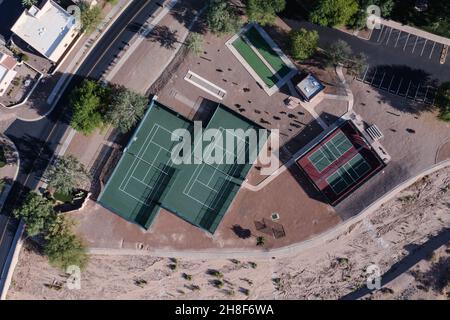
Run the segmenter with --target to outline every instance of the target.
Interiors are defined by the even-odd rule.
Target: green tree
[[[329,63],[332,65],[344,64],[346,62],[351,58],[352,54],[352,50],[348,44],[348,43],[342,40],[338,40],[329,46],[327,53]]]
[[[395,5],[394,0],[358,0],[359,5],[359,9],[347,23],[349,27],[356,29],[363,29],[367,24],[367,20],[368,16],[367,9],[370,5],[375,5],[379,7],[381,12],[381,17],[386,18],[390,16]]]
[[[113,97],[105,116],[107,121],[124,133],[128,132],[142,117],[148,104],[148,99],[144,96],[129,90],[121,86],[113,89],[112,97]]]
[[[361,74],[367,66],[367,57],[362,53],[358,53],[360,54],[353,55],[347,62],[347,71],[350,75],[355,76],[357,76]]]
[[[47,240],[44,249],[44,254],[48,257],[50,264],[63,270],[72,265],[78,266],[81,270],[86,267],[88,261],[88,257],[86,249],[82,241],[72,231],[73,222],[69,221],[62,216],[58,216],[58,218],[54,220],[54,223],[50,226],[49,231],[45,238]]]
[[[84,165],[79,162],[78,159],[71,155],[69,155],[57,159],[53,165],[52,164],[43,176],[48,180],[48,185],[56,191],[63,194],[67,195],[71,193],[74,188],[82,188],[88,181],[90,177],[89,174],[85,168]]]
[[[439,119],[444,120],[442,121],[450,122],[450,82],[447,82],[442,84],[438,90],[438,91],[436,99],[436,105],[439,109]]]
[[[332,27],[345,25],[349,23],[354,15],[358,12],[359,8],[358,4],[356,0],[319,0],[318,3],[311,13],[310,16],[310,20],[314,23],[324,26]]]
[[[37,1],[38,0],[22,0],[21,2],[24,7],[29,8],[34,5],[36,5]]]
[[[80,1],[79,6],[81,13],[80,19],[81,19],[81,30],[87,33],[91,33],[98,25],[101,21],[101,9],[98,5],[91,6],[89,2],[85,1]]]
[[[290,36],[290,51],[294,59],[300,60],[304,60],[310,58],[315,52],[318,45],[319,36],[317,31],[309,31],[303,28],[291,31]]]
[[[197,56],[202,52],[203,44],[203,37],[201,34],[194,32],[190,34],[186,40],[186,44],[187,48]]]
[[[19,219],[23,219],[25,223],[27,232],[29,236],[34,236],[39,234],[45,231],[55,218],[55,213],[53,208],[53,204],[49,200],[34,192],[30,192],[26,197],[24,202],[21,207],[13,211],[14,216]]]
[[[276,18],[276,14],[284,10],[286,4],[286,0],[246,0],[246,10],[249,21],[253,21],[258,23],[262,25],[273,24]]]
[[[81,85],[74,90],[71,95],[70,103],[73,109],[73,114],[70,125],[75,129],[85,134],[89,134],[93,132],[94,129],[100,127],[103,123],[100,111],[102,107],[102,100],[101,89],[97,83],[91,80],[84,80]]]
[[[231,6],[227,0],[210,0],[208,6],[206,17],[207,24],[210,29],[214,34],[221,35],[235,32],[241,27],[241,23],[240,18],[237,13],[235,8]]]

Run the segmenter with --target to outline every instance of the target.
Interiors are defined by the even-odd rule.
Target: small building
[[[0,96],[4,96],[3,95],[6,91],[8,87],[16,75],[16,71],[13,69],[17,66],[17,61],[12,57],[4,53],[0,52]]]
[[[74,16],[69,13],[53,1],[47,0],[40,8],[33,6],[25,10],[10,30],[41,54],[50,60],[56,62],[62,57],[64,53],[75,38],[79,31],[78,25]]]
[[[323,90],[324,90],[325,86],[314,76],[312,74],[308,74],[307,76],[296,85],[296,88],[301,95],[303,99],[304,99],[308,102],[312,100],[315,96]]]

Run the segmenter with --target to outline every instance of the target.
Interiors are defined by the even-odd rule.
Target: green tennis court
[[[309,160],[314,166],[319,173],[321,172],[353,147],[351,141],[346,137],[344,133],[340,132],[330,140],[323,145],[317,150],[308,157]]]
[[[131,139],[118,164],[99,198],[99,203],[129,221],[148,229],[161,208],[172,212],[192,224],[202,228],[211,233],[215,231],[238,191],[252,165],[251,163],[240,164],[236,161],[231,163],[215,164],[206,160],[198,164],[175,164],[171,158],[171,153],[174,146],[179,143],[178,137],[174,135],[176,141],[172,141],[172,133],[177,129],[183,128],[192,131],[192,122],[182,117],[156,101],[152,101],[151,105],[140,125]],[[226,129],[241,129],[246,130],[250,128],[258,129],[260,127],[219,105],[205,129],[216,128],[221,132]],[[248,150],[248,144],[244,141],[234,144],[229,150],[216,144],[221,140],[217,139],[213,144],[201,140],[191,148],[193,155],[201,142],[204,151],[208,146],[214,145],[216,150],[222,150],[223,157],[229,155],[232,159],[236,159]]]
[[[327,178],[327,182],[331,187],[335,193],[335,194],[339,194],[357,181],[369,171],[371,170],[371,166],[367,162],[360,154],[356,154],[355,156],[341,167],[333,174]]]

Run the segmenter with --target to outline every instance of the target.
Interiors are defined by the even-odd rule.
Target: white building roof
[[[13,58],[5,54],[0,52],[0,96],[2,96],[6,91],[11,82],[14,78],[17,72],[13,70],[16,64]]]
[[[52,61],[58,61],[74,38],[78,31],[76,27],[76,22],[75,17],[70,14],[58,5],[52,1],[48,0],[40,9],[34,6],[24,11],[11,29],[14,33],[36,50]]]

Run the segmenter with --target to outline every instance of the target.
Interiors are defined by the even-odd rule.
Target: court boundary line
[[[337,196],[342,193],[350,186],[355,183],[363,177],[366,173],[372,169],[372,167],[363,156],[359,153],[357,153],[350,159],[336,170],[332,175],[328,176],[325,180],[327,183],[332,189],[336,196]],[[363,164],[367,164],[369,169],[364,172],[364,173],[360,175],[358,174],[357,180],[356,180],[349,174],[349,170],[347,170],[344,166],[354,159],[359,156],[360,156],[363,161],[364,161]],[[345,188],[340,191],[342,192],[337,193],[332,184],[329,183],[328,179],[334,175],[337,173],[339,174],[339,178],[343,180],[346,184]],[[345,170],[352,180],[352,183],[347,183],[347,182],[343,177],[342,173],[339,171],[344,170]],[[350,166],[350,169],[353,169],[353,166]],[[355,173],[357,172],[353,170]]]

